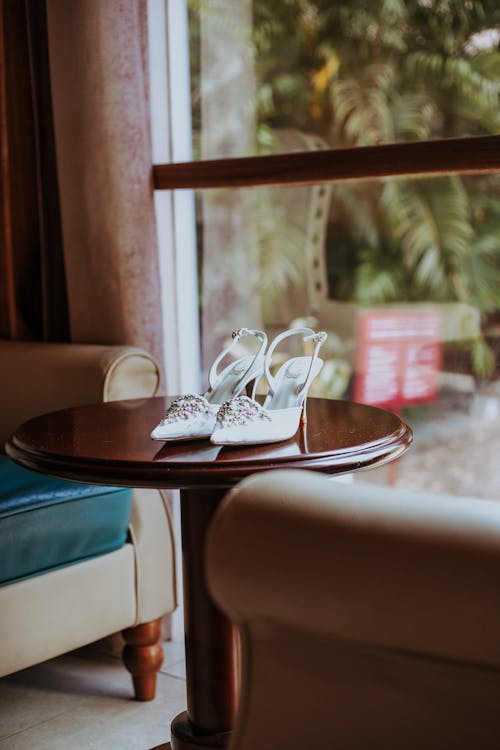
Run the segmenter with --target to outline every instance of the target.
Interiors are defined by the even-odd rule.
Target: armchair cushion
[[[116,550],[125,543],[131,515],[132,495],[130,490],[77,483],[45,476],[22,468],[5,456],[0,455],[0,533],[2,541],[0,548],[0,585],[43,573],[56,568]]]

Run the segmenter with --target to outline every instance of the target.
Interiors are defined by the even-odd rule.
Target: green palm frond
[[[391,105],[395,136],[397,140],[416,139],[426,140],[431,136],[437,113],[437,107],[435,101],[425,92],[418,92],[400,93],[396,92],[392,97]]]
[[[500,132],[500,43],[496,32],[500,26],[500,0],[271,0],[252,0],[257,90],[257,137],[260,154],[276,151],[273,133],[283,127],[321,135],[333,148]],[[331,297],[369,304],[394,300],[466,301],[485,311],[500,308],[500,179],[485,175],[401,180],[336,182],[333,187],[326,250]],[[304,221],[293,210],[285,217],[279,191],[261,191],[256,203],[255,244],[258,252],[265,304],[273,304],[276,296],[298,286],[304,277]],[[234,34],[232,14],[227,15],[228,0],[188,0],[190,15],[212,16],[212,26]],[[474,355],[477,370],[488,371],[488,350],[478,342]],[[195,108],[194,122],[201,126],[200,113]],[[192,66],[194,79],[199,73],[199,62]],[[194,47],[200,51],[195,25]]]
[[[365,254],[365,258],[360,264],[357,270],[356,275],[354,291],[354,298],[358,303],[366,305],[376,304],[399,300],[401,297],[401,273],[397,265],[391,264],[390,268],[382,268],[377,264],[377,260],[371,253],[369,256]]]
[[[474,231],[475,234],[470,258],[466,262],[463,272],[469,280],[471,300],[482,312],[488,312],[500,308],[500,176],[496,175],[482,177],[471,177],[467,179],[467,185]]]
[[[443,74],[446,57],[438,53],[432,53],[425,51],[419,50],[408,55],[405,60],[405,72],[409,75],[416,79],[422,78],[431,80],[435,82],[441,80]]]
[[[486,133],[496,134],[500,132],[500,103],[498,108],[492,108],[487,111],[482,110],[471,103],[470,99],[458,96],[454,96],[453,101],[449,100],[448,113],[454,117],[456,129],[459,129],[460,134],[464,134],[464,129],[466,134]]]
[[[332,82],[330,89],[332,111],[335,122],[345,133],[347,141],[359,145],[370,145],[394,140],[394,130],[393,119],[390,107],[390,93],[393,87],[395,72],[392,65],[388,63],[378,63],[367,66],[363,73],[362,78],[348,76],[340,77]]]
[[[474,58],[449,58],[444,61],[443,70],[443,84],[454,88],[458,91],[465,97],[477,102],[485,109],[498,105],[498,99],[500,91],[500,81],[482,75],[475,67],[474,62]]]
[[[466,281],[459,273],[466,259],[470,255],[473,232],[469,218],[469,206],[467,193],[459,177],[451,176],[431,179],[387,181],[382,200],[390,236],[400,245],[403,261],[414,277],[416,284],[427,291],[435,299],[467,299]]]
[[[483,312],[489,312],[500,308],[500,226],[495,234],[486,234],[482,237],[476,239],[473,245],[472,252],[465,262],[463,268],[462,273],[467,276],[470,301]]]
[[[287,207],[287,190],[277,194],[264,189],[258,193],[257,211],[258,215],[257,230],[257,242],[259,250],[262,294],[274,297],[279,294],[290,285],[294,285],[302,279],[306,273],[304,253],[307,223],[301,216],[293,217]]]
[[[496,129],[498,122],[498,113],[500,105],[500,63],[495,59],[498,53],[492,54],[493,59],[486,62],[484,55],[475,55],[471,57],[449,57],[442,54],[419,51],[408,55],[406,62],[406,71],[416,86],[424,86],[442,96],[441,107],[448,113],[455,113],[465,120],[480,123],[489,130]]]
[[[371,44],[376,44],[381,50],[401,52],[405,50],[405,44],[401,29],[407,14],[406,3],[402,0],[373,0],[369,3],[364,0],[352,0],[348,3],[325,3],[329,8],[325,16],[326,26],[330,34],[335,34],[340,41],[345,40],[356,45],[357,52],[362,58],[370,49]]]
[[[494,353],[486,341],[481,337],[473,341],[472,352],[472,360],[474,372],[478,375],[487,378],[492,376],[496,368],[496,362]]]
[[[364,245],[374,247],[378,246],[380,231],[380,222],[378,206],[378,198],[381,190],[379,182],[366,182],[334,182],[332,189],[332,205],[331,214],[335,225],[348,228],[350,236]]]
[[[472,213],[477,224],[477,230],[483,233],[492,229],[495,231],[500,223],[500,174],[493,174],[484,176],[471,176],[464,178],[468,191]]]
[[[484,78],[494,81],[500,81],[500,51],[488,51],[486,52],[477,52],[471,59],[471,63],[475,71]]]

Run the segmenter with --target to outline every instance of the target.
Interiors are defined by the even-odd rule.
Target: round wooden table
[[[68,479],[98,484],[181,490],[181,513],[185,622],[187,711],[174,718],[171,727],[171,746],[173,750],[224,747],[228,740],[237,703],[237,671],[235,667],[234,633],[231,624],[212,602],[206,591],[204,576],[204,539],[210,520],[228,488],[252,473],[287,468],[312,470],[334,475],[380,465],[398,457],[408,448],[412,440],[411,429],[393,413],[357,403],[310,398],[307,406],[308,424],[301,427],[292,439],[274,444],[241,448],[214,446],[207,440],[165,444],[151,440],[149,436],[172,399],[160,398],[123,401],[72,408],[34,418],[17,428],[7,445],[7,454],[26,468]]]

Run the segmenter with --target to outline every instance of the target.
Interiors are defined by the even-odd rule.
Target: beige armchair
[[[131,516],[126,541],[112,551],[0,585],[0,676],[11,673],[120,631],[124,631],[125,640],[124,661],[133,677],[136,697],[143,701],[154,697],[157,671],[162,662],[161,633],[161,617],[175,608],[174,546],[168,504],[159,491],[133,490]],[[153,396],[158,388],[160,377],[157,362],[145,351],[133,347],[13,342],[0,341],[0,446],[19,423],[38,414],[70,406],[100,401]],[[0,471],[0,504],[2,500],[2,475]],[[0,522],[0,546],[3,527]]]
[[[230,750],[277,750],[382,748],[389,750],[500,748],[500,586],[500,505],[483,500],[409,492],[367,484],[341,484],[310,473],[281,471],[249,478],[234,489],[218,510],[208,537],[207,568],[209,587],[216,601],[239,627],[242,644],[242,696]]]

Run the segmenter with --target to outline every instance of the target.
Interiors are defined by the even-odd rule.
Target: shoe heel
[[[307,409],[306,411],[307,396],[304,400],[301,417],[300,422],[303,427],[307,424]]]

